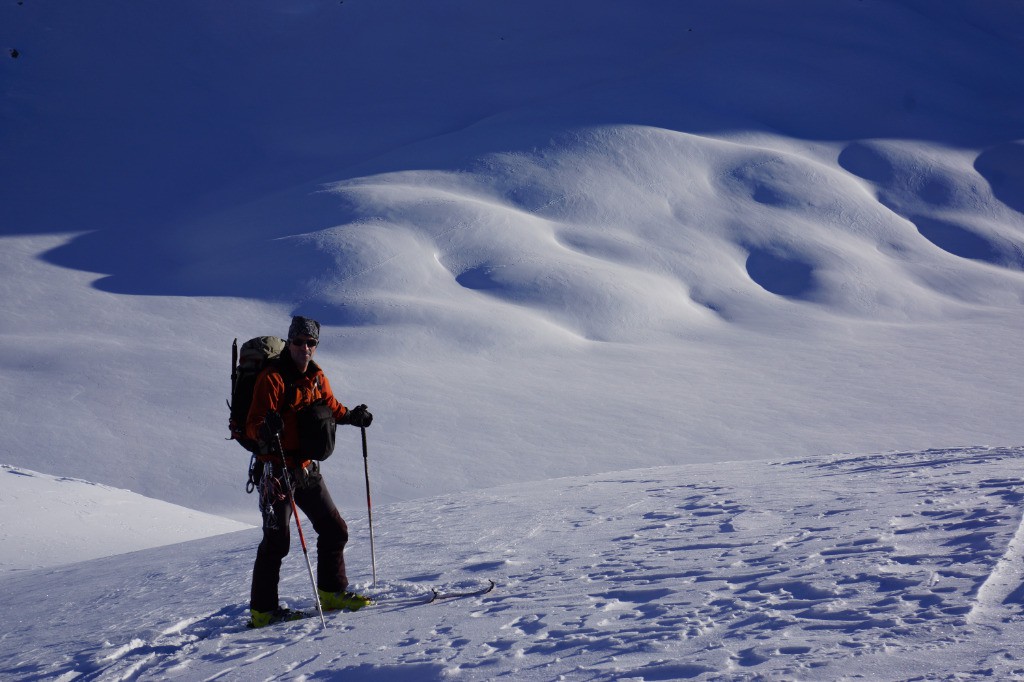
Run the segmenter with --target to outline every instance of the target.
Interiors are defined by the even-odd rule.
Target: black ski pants
[[[314,466],[308,470],[296,470],[292,475],[295,503],[309,519],[317,536],[317,584],[320,589],[331,592],[347,590],[348,584],[343,551],[348,540],[348,527],[335,505],[318,469]],[[275,527],[268,527],[268,516],[264,516],[263,538],[258,548],[252,576],[250,608],[260,611],[272,611],[278,608],[278,586],[282,561],[289,552],[292,515],[290,502],[285,498],[274,503]],[[304,537],[309,537],[309,529],[303,528]]]

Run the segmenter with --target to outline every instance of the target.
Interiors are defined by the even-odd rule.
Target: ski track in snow
[[[1018,522],[1016,531],[1006,550],[991,573],[978,590],[978,596],[969,616],[969,622],[986,624],[998,629],[998,624],[1019,615],[1024,597],[1024,516]],[[984,481],[983,485],[994,488],[1001,488],[1007,484],[1020,485],[1020,480],[997,480]],[[1006,493],[1010,502],[1018,506],[1024,495],[1015,489]]]
[[[356,584],[379,598],[378,605],[356,614],[330,614],[325,632],[316,618],[257,631],[245,630],[245,597],[256,535],[249,532],[58,569],[38,588],[33,574],[11,577],[5,586],[22,610],[4,606],[0,676],[25,680],[250,679],[438,680],[443,679],[585,680],[750,679],[961,679],[1024,676],[1018,643],[1024,633],[1021,502],[1024,481],[1016,475],[1024,449],[973,448],[721,465],[689,465],[549,481],[392,505],[377,512],[379,585]],[[300,552],[292,552],[283,569],[282,596],[291,607],[311,608]],[[433,586],[455,591],[486,584],[489,578],[498,582],[492,593],[427,605]],[[90,620],[95,641],[63,641],[61,622],[76,616]],[[367,572],[366,538],[356,530],[349,554],[353,572]],[[941,646],[944,660],[961,660],[961,670],[931,670],[929,659]],[[66,609],[24,612],[24,605],[55,598],[69,601]],[[61,583],[69,585],[69,594],[51,595]]]

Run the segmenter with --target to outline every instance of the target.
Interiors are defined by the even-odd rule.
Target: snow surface
[[[388,505],[374,514],[378,583],[371,585],[366,518],[352,515],[353,545],[347,555],[359,587],[380,600],[359,613],[328,613],[326,630],[317,618],[251,631],[244,628],[248,571],[259,531],[249,530],[170,547],[5,577],[0,615],[4,630],[0,675],[9,679],[362,680],[691,680],[1016,679],[1024,678],[1022,584],[1022,448],[970,448],[856,456],[852,455],[753,462],[677,465],[516,485]],[[308,578],[298,549],[285,561],[281,596],[293,608],[313,608]],[[428,603],[432,586],[456,590],[488,585],[497,582],[487,595]]]
[[[0,516],[5,520],[0,527],[0,543],[5,549],[0,555],[0,572],[28,570],[101,557],[246,529],[246,524],[174,505],[126,491],[77,479],[55,477],[0,464]]]
[[[230,340],[286,331],[291,313],[311,314],[326,323],[320,357],[343,402],[368,404],[377,416],[371,443],[380,503],[546,478],[670,464],[1024,441],[1017,400],[1022,369],[1024,85],[1020,40],[1024,6],[1011,1],[561,2],[248,2],[147,4],[126,0],[68,6],[30,0],[0,4],[1,35],[21,56],[2,59],[4,180],[0,185],[0,338],[11,351],[0,356],[3,461],[21,468],[89,480],[252,523],[255,505],[241,490],[247,453],[225,441]],[[348,433],[341,444],[347,466],[333,485],[342,500],[360,497],[359,446]]]
[[[14,678],[248,677],[429,679],[455,674],[473,679],[752,677],[942,679],[1020,676],[1018,498],[1024,273],[1024,4],[1016,0],[540,1],[397,0],[53,3],[27,0],[0,3],[0,387],[2,490],[0,562],[6,610],[2,672]],[[333,617],[340,641],[306,623],[265,634],[239,631],[257,530],[127,555],[123,553],[258,521],[254,499],[243,492],[248,453],[226,440],[230,340],[285,331],[290,314],[312,315],[325,323],[319,357],[343,403],[371,405],[370,460],[381,538],[383,603],[364,618]],[[347,518],[358,524],[366,500],[357,431],[345,428],[324,473]],[[483,599],[413,608],[431,584],[466,584],[489,576],[501,587]],[[686,509],[686,497],[749,511],[733,523]],[[302,605],[304,574],[290,558],[291,600]],[[366,537],[354,537],[353,562],[365,561]],[[98,511],[119,511],[129,532]]]

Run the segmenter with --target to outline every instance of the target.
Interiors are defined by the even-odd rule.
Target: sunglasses
[[[309,348],[314,348],[318,345],[318,341],[313,339],[292,339],[291,343],[296,346],[305,346]]]

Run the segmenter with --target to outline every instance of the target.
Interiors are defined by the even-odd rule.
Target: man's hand
[[[259,429],[260,438],[265,442],[269,443],[273,441],[283,428],[283,421],[281,416],[277,411],[269,410],[264,420]]]
[[[373,416],[367,409],[367,405],[360,405],[350,409],[344,417],[341,423],[349,424],[363,428],[369,427],[373,420]]]

